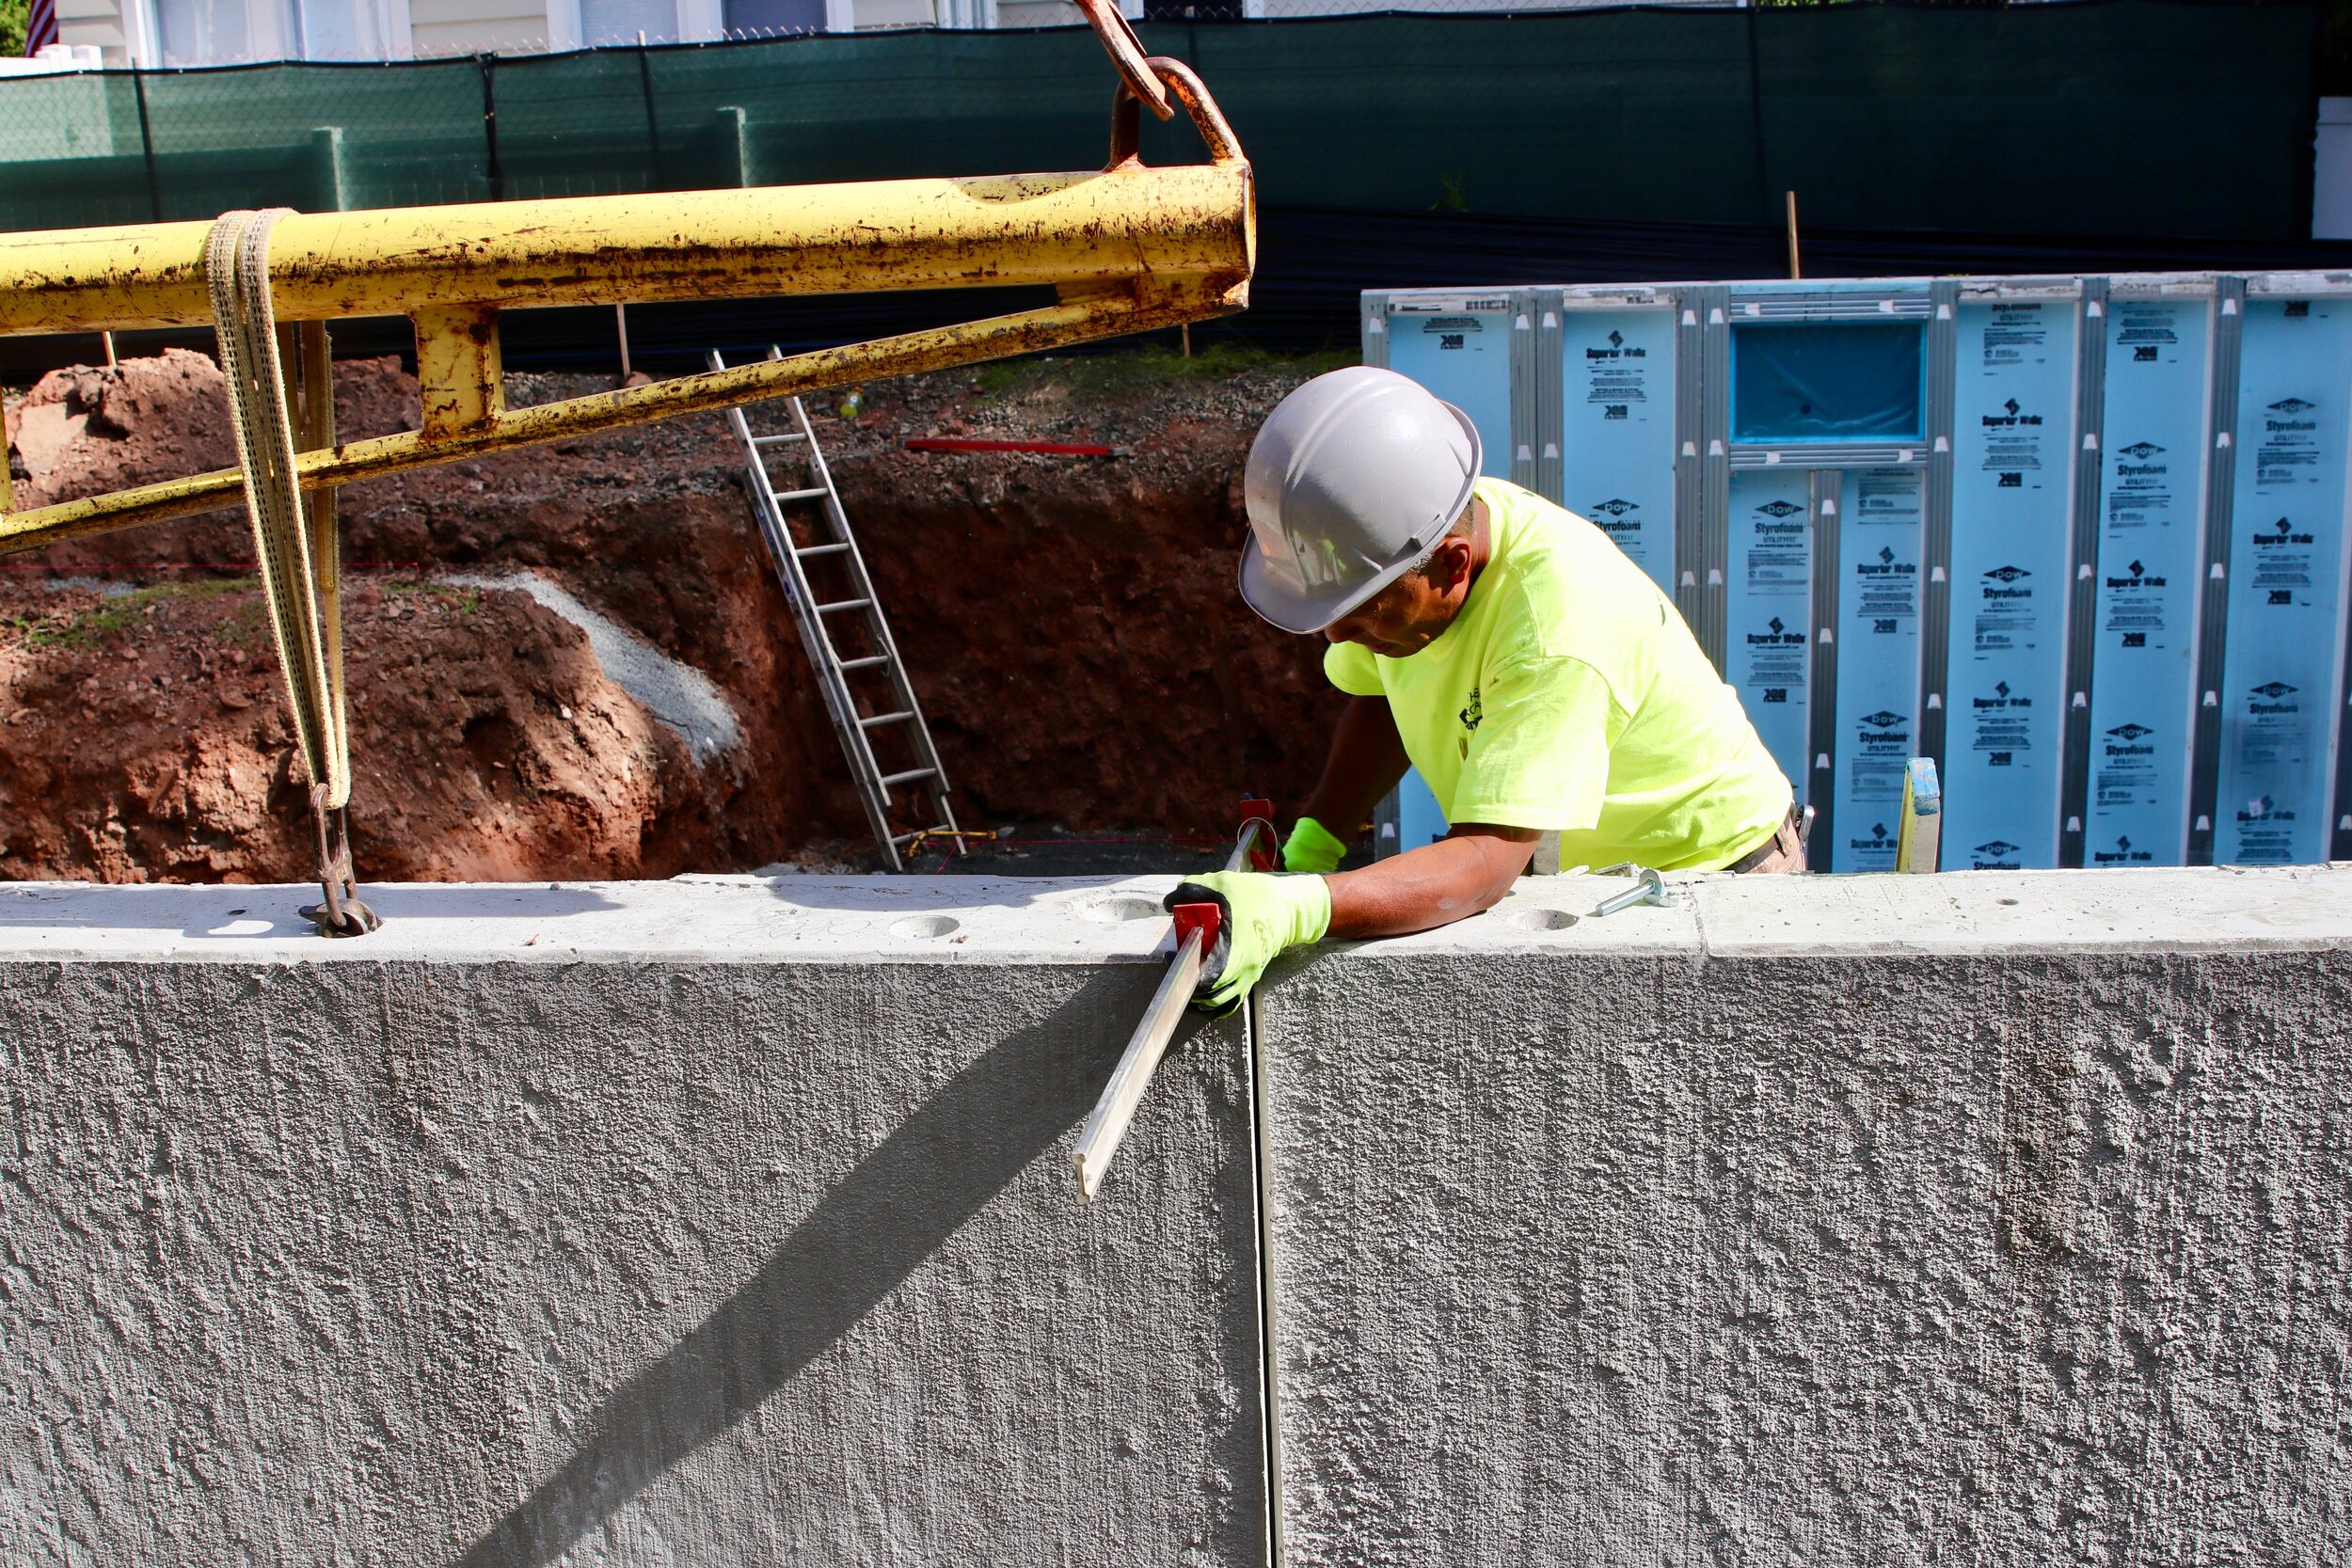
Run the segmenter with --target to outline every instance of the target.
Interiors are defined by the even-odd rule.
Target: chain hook
[[[311,788],[310,800],[316,833],[318,862],[323,903],[299,910],[301,916],[318,926],[322,934],[334,938],[364,935],[380,928],[381,919],[358,897],[348,838],[346,810],[327,807],[327,789],[322,784]]]

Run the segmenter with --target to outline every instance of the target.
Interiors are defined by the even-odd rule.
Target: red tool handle
[[[1222,911],[1220,906],[1213,902],[1177,904],[1172,911],[1177,943],[1181,947],[1186,937],[1197,931],[1201,936],[1201,945],[1204,953],[1213,948],[1221,928]]]
[[[966,452],[1017,452],[1054,455],[1107,457],[1123,455],[1123,449],[1100,444],[1050,442],[1046,441],[978,438],[918,437],[903,440],[904,450],[918,451]]]

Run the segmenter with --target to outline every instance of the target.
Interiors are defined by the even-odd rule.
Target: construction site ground
[[[371,481],[342,489],[356,857],[368,880],[628,879],[765,868],[869,870],[880,863],[745,500],[740,449],[721,417],[696,417]],[[915,868],[1049,875],[1200,868],[1220,861],[1242,794],[1296,803],[1313,782],[1337,699],[1319,676],[1319,644],[1267,628],[1237,598],[1241,464],[1257,420],[1296,382],[1338,361],[1221,352],[1189,359],[1155,345],[1116,355],[996,364],[828,394],[810,408],[947,770],[971,855],[928,847]],[[0,879],[300,881],[312,872],[301,773],[243,514],[220,513],[0,559]],[[210,357],[178,352],[56,372],[6,400],[20,507],[235,464],[223,383]],[[416,381],[387,358],[338,365],[338,432],[347,439],[417,427]],[[1115,457],[910,452],[901,443],[927,435],[1110,444]],[[528,404],[611,387],[610,376],[512,374],[509,401]],[[757,409],[754,429],[782,429],[780,409]]]

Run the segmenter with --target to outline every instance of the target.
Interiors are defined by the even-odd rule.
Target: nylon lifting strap
[[[294,724],[309,775],[324,902],[301,911],[329,935],[358,935],[377,928],[380,921],[358,897],[349,850],[346,816],[350,781],[339,578],[339,533],[332,489],[317,491],[306,512],[295,465],[297,429],[288,404],[287,360],[293,360],[304,448],[333,444],[331,370],[324,324],[308,322],[283,333],[275,323],[268,265],[269,232],[290,208],[224,214],[207,236],[206,271],[259,566]]]

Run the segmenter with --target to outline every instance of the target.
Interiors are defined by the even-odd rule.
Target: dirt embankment
[[[742,494],[739,448],[721,418],[693,418],[373,481],[343,490],[356,853],[367,879],[614,878],[750,868],[816,847],[862,853],[865,822]],[[1260,625],[1234,594],[1241,461],[1256,420],[1311,367],[1263,364],[1201,376],[1157,357],[988,368],[869,387],[854,420],[826,408],[817,424],[969,827],[1012,822],[1083,830],[1219,832],[1246,788],[1295,801],[1313,780],[1332,708],[1311,644]],[[309,875],[304,788],[242,515],[219,514],[0,559],[0,878],[298,880]],[[219,372],[202,356],[176,354],[53,374],[8,408],[21,507],[234,463]],[[734,743],[700,742],[621,668],[606,669],[575,616],[479,578],[525,571],[648,647],[626,659],[699,672],[733,709]],[[392,361],[339,366],[338,430],[348,438],[415,427],[417,388]],[[1126,449],[1114,459],[907,453],[904,437],[937,433],[1101,440]],[[600,388],[594,379],[514,376],[516,403]]]

